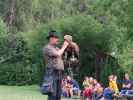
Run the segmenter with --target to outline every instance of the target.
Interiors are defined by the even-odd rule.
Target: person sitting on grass
[[[83,97],[87,98],[88,99],[92,99],[93,85],[93,78],[92,77],[88,78],[86,75],[84,82],[83,80],[83,86],[84,88],[83,93]]]
[[[72,78],[69,76],[67,76],[66,86],[65,86],[67,97],[72,97],[73,95],[73,85]]]
[[[100,89],[98,88],[102,88],[100,84],[100,82],[99,84],[95,78],[93,81],[93,99],[95,100],[95,99],[97,96],[97,91]],[[98,93],[99,93],[99,92],[98,91]]]
[[[125,73],[124,79],[125,78],[122,86],[121,95],[125,95],[127,92],[127,91],[131,90],[132,81],[129,79],[129,77],[128,73]]]
[[[97,87],[96,96],[93,100],[105,100],[103,94],[103,87],[99,87],[98,89]]]
[[[80,88],[77,81],[74,79],[73,79],[69,76],[67,76],[67,80],[66,89],[67,97],[72,97],[74,95],[80,96],[80,91],[81,93]]]
[[[86,76],[83,82],[83,85],[84,89],[89,87],[90,83],[89,82],[89,78],[90,77]]]
[[[117,81],[117,76],[115,75],[113,76],[114,86],[115,88],[114,89],[115,95],[119,95],[119,91]]]
[[[105,88],[103,92],[103,96],[105,99],[106,100],[113,100],[113,95],[114,93],[110,87],[106,87],[108,88]]]
[[[66,90],[67,80],[65,76],[62,80],[62,93],[63,97],[67,97],[67,88]]]
[[[114,93],[114,95],[118,94],[118,90],[119,92],[118,87],[116,82],[117,76],[111,75],[110,75],[109,78],[109,87]]]
[[[129,76],[128,73],[125,73],[124,81],[122,87],[123,90],[130,90],[131,89],[131,85],[132,83],[130,79],[129,80]]]
[[[113,79],[113,75],[109,75],[108,79],[109,83],[109,86],[108,87],[104,89],[103,95],[105,99],[109,100],[113,100],[114,91],[115,87],[114,83],[115,85],[115,83]]]
[[[72,79],[72,84],[73,82],[72,86],[73,84],[72,88],[73,94],[79,96],[80,97],[81,90],[80,89],[78,82],[76,80]]]

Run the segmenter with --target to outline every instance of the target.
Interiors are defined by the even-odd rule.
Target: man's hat
[[[59,38],[59,32],[58,34],[55,30],[51,30],[53,31],[50,31],[48,36],[45,38],[49,39],[51,37]]]

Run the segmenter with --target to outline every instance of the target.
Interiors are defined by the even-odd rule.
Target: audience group
[[[82,97],[83,100],[113,100],[114,97],[117,96],[129,95],[133,95],[132,85],[132,81],[129,78],[128,74],[126,73],[124,76],[124,80],[122,81],[118,80],[116,75],[109,75],[108,78],[108,86],[106,88],[98,82],[95,78],[86,76],[85,77],[82,83],[82,87],[83,87],[82,89],[80,88],[78,82],[70,76],[66,76],[62,81],[62,93],[63,97],[70,98],[74,96],[75,95],[81,97]],[[121,90],[120,88],[120,84],[122,83]]]

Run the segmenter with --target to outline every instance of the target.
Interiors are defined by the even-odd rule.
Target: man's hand
[[[63,46],[67,46],[66,47],[69,45],[68,41],[65,40]]]

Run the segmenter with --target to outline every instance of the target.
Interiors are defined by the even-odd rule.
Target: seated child
[[[85,77],[85,80],[83,82],[84,91],[83,89],[83,95],[85,98],[92,99],[93,85],[93,79],[94,78],[90,77],[91,78]]]

